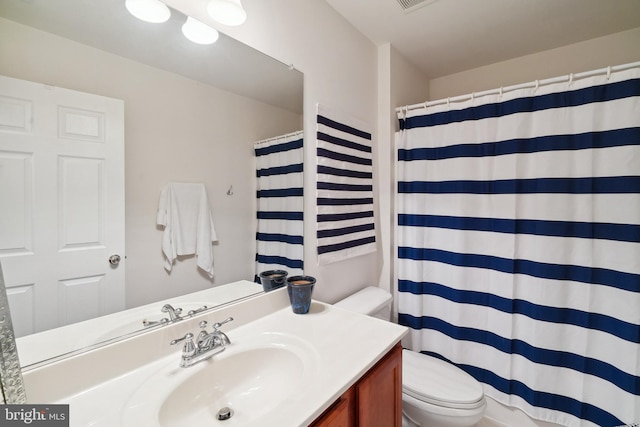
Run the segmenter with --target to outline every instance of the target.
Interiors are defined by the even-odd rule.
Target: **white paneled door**
[[[31,82],[0,76],[0,261],[3,267],[15,332],[20,336],[84,320],[123,309],[125,302],[124,245],[124,106],[123,101]]]

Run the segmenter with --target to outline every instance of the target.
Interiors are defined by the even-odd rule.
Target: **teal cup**
[[[316,282],[315,278],[310,276],[301,275],[297,276],[292,276],[287,279],[287,289],[292,309],[295,314],[304,314],[308,313],[310,307],[314,286]]]

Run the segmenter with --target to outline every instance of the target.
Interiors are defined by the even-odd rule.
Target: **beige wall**
[[[429,82],[428,78],[393,48],[391,50],[391,85],[392,101],[391,110],[393,118],[393,131],[398,130],[397,122],[395,111],[395,106],[409,105],[426,101],[430,96]]]
[[[433,79],[429,83],[429,100],[435,100],[518,84],[592,70],[639,61],[640,57],[640,27],[634,29],[590,40],[559,48],[521,57],[447,76]]]
[[[398,122],[395,112],[395,105],[406,105],[421,102],[428,98],[428,78],[403,57],[389,44],[384,44],[378,48],[378,62],[379,98],[378,102],[379,114],[378,130],[381,137],[376,152],[377,156],[378,202],[381,214],[378,220],[381,239],[379,286],[392,292],[395,290],[394,283],[394,225],[395,161],[394,134],[397,130]]]
[[[125,100],[126,256],[127,306],[131,307],[233,281],[253,278],[255,250],[255,165],[252,150],[255,141],[302,129],[302,117],[234,94],[80,44],[8,21],[0,19],[0,74]],[[159,193],[168,181],[202,182],[206,185],[219,242],[214,246],[215,278],[212,282],[197,270],[194,256],[178,262],[169,276],[162,267],[161,242],[162,232],[155,224]],[[233,185],[234,194],[230,197],[225,193]]]

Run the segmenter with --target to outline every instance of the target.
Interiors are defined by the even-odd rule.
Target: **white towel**
[[[213,279],[213,257],[212,242],[217,240],[204,184],[200,183],[170,183],[162,190],[157,215],[157,224],[164,226],[164,231],[162,245],[162,250],[166,258],[163,267],[170,272],[177,255],[184,255],[197,254],[197,266],[206,272]]]

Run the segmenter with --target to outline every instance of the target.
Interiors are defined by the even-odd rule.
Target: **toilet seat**
[[[473,377],[454,365],[433,357],[416,352],[403,349],[403,393],[421,401],[435,405],[455,409],[473,409],[483,406],[485,402],[482,386]]]

